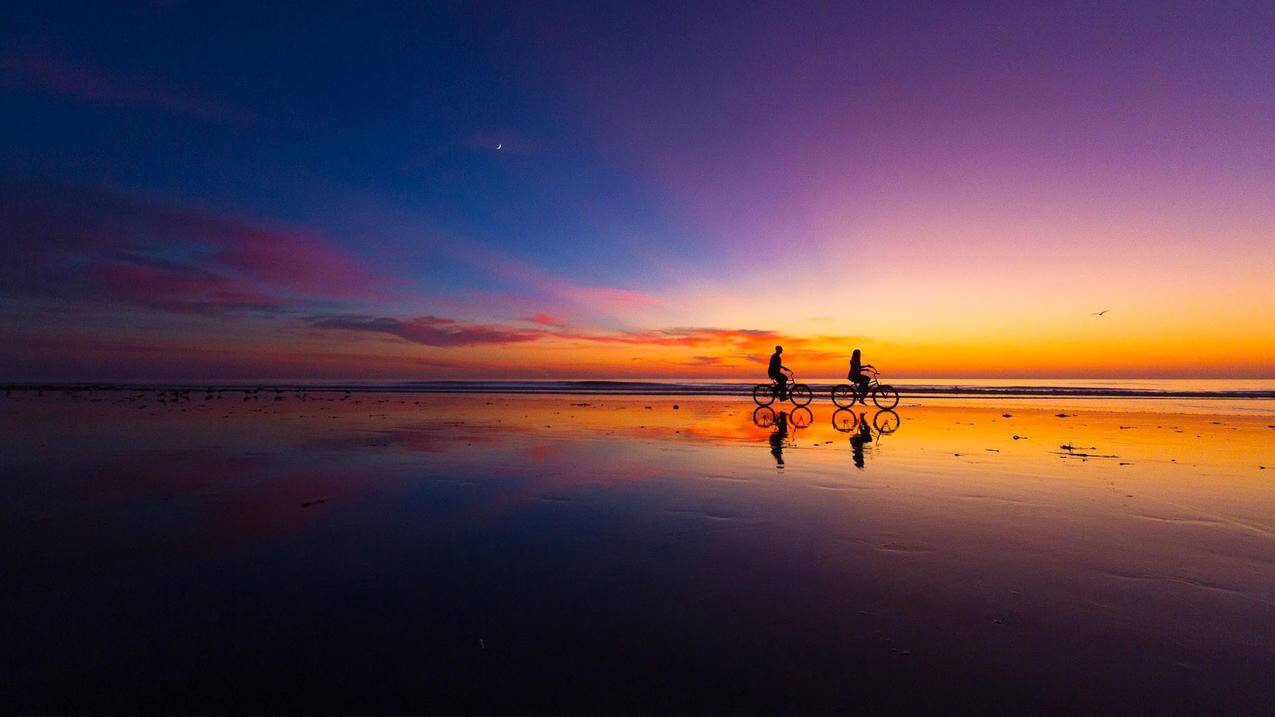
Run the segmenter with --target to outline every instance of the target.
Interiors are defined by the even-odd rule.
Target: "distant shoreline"
[[[0,390],[7,395],[37,393],[81,394],[103,392],[254,393],[310,393],[481,394],[639,396],[748,396],[756,383],[722,383],[635,381],[437,381],[370,383],[236,382],[108,383],[70,383],[42,382],[0,384]],[[898,383],[896,387],[902,397],[1103,398],[1228,399],[1244,400],[1275,399],[1275,389],[1202,390],[1105,386],[1030,385],[924,384]],[[827,394],[837,383],[830,382],[807,382],[814,392]]]

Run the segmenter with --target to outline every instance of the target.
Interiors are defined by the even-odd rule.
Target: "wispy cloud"
[[[610,326],[657,325],[675,322],[687,307],[637,283],[611,285],[590,277],[590,272],[576,270],[566,274],[557,266],[541,266],[536,255],[522,255],[463,234],[440,229],[416,214],[386,203],[361,192],[353,191],[359,213],[370,216],[371,234],[400,237],[411,236],[415,240],[402,250],[406,257],[431,265],[456,265],[482,277],[481,286],[471,286],[434,301],[424,312],[440,314],[467,314],[476,305],[504,304],[512,317],[550,316],[560,322],[592,322]]]
[[[504,281],[530,290],[536,294],[554,300],[553,313],[577,316],[581,314],[622,318],[628,320],[646,313],[671,308],[671,302],[664,298],[645,292],[627,288],[585,285],[564,279],[518,258],[481,244],[458,237],[449,237],[447,241],[438,243],[437,250],[453,259]]]
[[[666,299],[644,292],[620,288],[576,285],[560,281],[553,281],[542,284],[551,292],[568,301],[615,315],[624,316],[637,312],[666,308],[671,304]]]
[[[151,79],[116,74],[95,66],[71,62],[38,53],[11,51],[0,57],[0,85],[72,98],[84,102],[121,108],[153,110],[210,121],[237,124],[259,124],[265,120],[256,113]]]
[[[315,232],[297,227],[273,227],[235,218],[92,189],[0,179],[0,232],[10,257],[0,269],[0,294],[50,297],[62,302],[120,303],[173,312],[213,314],[239,310],[275,310],[311,300],[375,299],[392,296],[397,283],[365,269],[359,261],[334,249]]]
[[[545,316],[546,321],[527,320],[542,325],[534,327],[475,323],[434,316],[425,316],[408,319],[343,315],[308,316],[305,321],[309,327],[391,335],[413,343],[436,347],[448,347],[521,343],[543,340],[553,340],[639,347],[678,348],[717,348],[730,351],[730,355],[763,356],[781,338],[792,346],[803,346],[809,339],[791,336],[784,338],[774,330],[703,327],[680,327],[633,331],[605,331],[575,328],[548,322],[554,318]],[[725,357],[704,354],[692,357],[685,365],[706,366],[720,365]],[[806,358],[833,358],[841,355],[802,348]],[[847,343],[861,341],[862,337],[836,337],[820,336],[819,341]]]
[[[561,317],[544,313],[539,313],[523,318],[524,321],[545,326],[561,328],[567,326],[567,321]]]
[[[425,316],[404,320],[382,317],[338,316],[317,316],[307,318],[308,325],[318,328],[387,334],[418,344],[436,347],[450,347],[492,344],[505,344],[531,341],[544,337],[543,331],[466,323],[451,319],[431,316]]]
[[[94,296],[107,297],[115,301],[174,313],[211,315],[234,311],[275,311],[282,307],[278,299],[267,294],[246,288],[234,280],[198,268],[140,258],[134,261],[99,261],[88,265],[78,272],[84,287]]]
[[[770,330],[713,328],[709,327],[681,327],[635,331],[627,331],[603,333],[558,333],[559,337],[582,339],[596,342],[641,345],[694,347],[710,345],[748,346],[761,345],[779,338],[779,333]]]

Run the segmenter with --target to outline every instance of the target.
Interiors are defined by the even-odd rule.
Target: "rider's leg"
[[[858,389],[858,400],[860,404],[867,405],[865,400],[868,394],[870,383],[870,379],[866,376],[858,376],[854,379]]]
[[[787,376],[781,376],[776,379],[778,386],[779,396],[779,400],[786,400],[787,398],[786,390]]]

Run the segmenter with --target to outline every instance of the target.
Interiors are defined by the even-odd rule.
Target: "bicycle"
[[[792,402],[795,406],[803,407],[809,404],[813,398],[813,393],[807,385],[795,382],[795,376],[790,370],[786,390],[786,399]],[[772,380],[770,384],[757,384],[752,391],[753,400],[760,406],[770,406],[779,396],[779,385],[777,381]]]
[[[840,384],[832,389],[831,396],[833,403],[839,407],[846,408],[853,406],[856,401],[870,396],[874,404],[882,410],[888,410],[897,406],[899,402],[899,393],[894,387],[879,383],[879,370],[869,369],[872,375],[867,390],[860,392],[858,385]]]

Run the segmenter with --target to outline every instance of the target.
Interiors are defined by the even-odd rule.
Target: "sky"
[[[25,3],[7,4],[0,55],[0,381],[713,377],[759,377],[775,344],[800,377],[844,376],[853,347],[890,377],[1275,377],[1275,7],[1272,3],[839,3],[437,3],[190,3],[170,0],[147,3]]]

